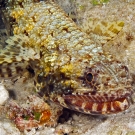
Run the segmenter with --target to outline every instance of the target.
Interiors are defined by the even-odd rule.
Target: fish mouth
[[[96,115],[105,115],[118,113],[124,111],[128,109],[131,103],[131,96],[133,92],[130,88],[126,88],[124,89],[128,89],[126,93],[121,90],[120,92],[120,90],[116,92],[117,91],[113,92],[115,91],[108,93],[94,93],[90,92],[88,93],[78,92],[80,93],[75,92],[73,93],[60,95],[57,97],[53,97],[53,101],[54,101],[66,108],[77,111],[82,113]],[[77,89],[77,91],[80,91],[80,89]],[[82,90],[86,91],[85,89]]]
[[[99,102],[97,103],[104,102],[108,102],[123,98],[130,97],[133,92],[132,86],[130,85],[129,86],[125,86],[118,88],[108,90],[110,91],[103,90],[105,91],[101,91],[100,89],[96,91],[94,90],[92,91],[91,89],[85,88],[76,89],[72,94],[72,95],[79,96],[88,96],[89,98],[89,102]]]
[[[118,98],[112,101],[100,102],[98,102],[90,100],[91,96],[87,95],[64,95],[63,97],[64,101],[68,108],[70,108],[70,109],[78,111],[83,113],[95,115],[105,114],[109,114],[118,113],[124,111],[128,109],[130,105],[130,102],[128,97]]]

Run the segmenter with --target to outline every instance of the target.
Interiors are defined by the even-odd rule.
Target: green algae
[[[110,1],[108,0],[92,0],[92,3],[94,6],[97,5],[105,4]]]

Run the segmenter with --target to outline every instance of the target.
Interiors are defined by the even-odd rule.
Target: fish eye
[[[92,73],[87,73],[85,78],[86,78],[87,81],[90,82],[92,81],[93,77]]]

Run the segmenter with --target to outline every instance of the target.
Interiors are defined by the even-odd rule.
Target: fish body
[[[39,94],[47,96],[51,100],[67,108],[78,111],[83,113],[92,114],[107,114],[120,112],[125,110],[130,106],[129,99],[132,93],[131,77],[128,70],[127,66],[123,64],[119,61],[115,59],[110,55],[103,52],[102,47],[95,42],[65,14],[63,10],[58,7],[54,2],[39,2],[35,3],[33,2],[22,7],[17,7],[10,11],[10,15],[15,19],[15,25],[13,26],[13,30],[14,36],[13,36],[5,42],[8,44],[6,48],[0,52],[0,67],[1,65],[0,76],[3,77],[11,77],[31,67],[32,71],[34,72],[35,76],[36,87],[39,93]]]

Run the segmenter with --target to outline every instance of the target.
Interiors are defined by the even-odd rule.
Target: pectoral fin
[[[122,29],[124,25],[124,22],[120,21],[109,22],[105,21],[95,20],[90,20],[86,21],[83,25],[82,28],[86,33],[92,37],[94,41],[97,40],[99,40],[100,43],[104,45],[105,43],[109,41],[117,35]]]
[[[0,50],[0,77],[8,78],[6,77],[12,77],[21,73],[26,70],[30,63],[30,61],[37,60],[40,58],[38,51],[36,51],[28,46],[28,38],[25,36],[24,35],[22,36],[18,35],[20,36],[14,36],[9,38],[6,42],[7,45],[6,46],[4,49]]]

